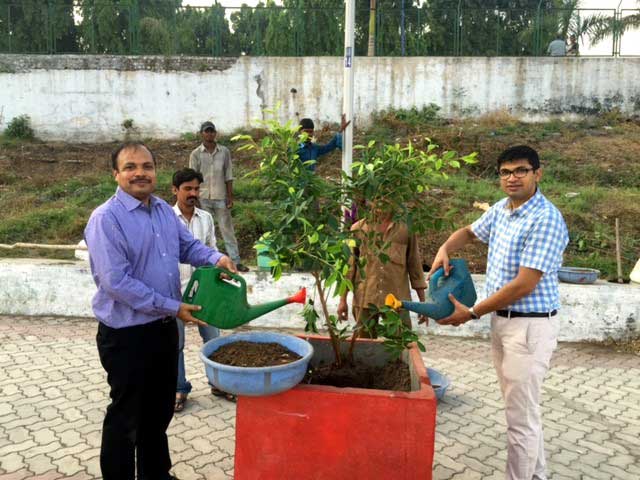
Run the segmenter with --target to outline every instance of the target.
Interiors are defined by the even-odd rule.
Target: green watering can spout
[[[183,295],[183,302],[198,305],[202,307],[200,311],[192,312],[193,316],[213,326],[223,329],[231,329],[247,323],[254,319],[290,303],[297,303],[304,304],[306,300],[306,289],[304,288],[294,295],[287,298],[250,306],[247,300],[247,290],[246,283],[243,277],[220,268],[211,266],[197,268],[192,275]],[[225,274],[229,279],[222,278],[220,274]]]

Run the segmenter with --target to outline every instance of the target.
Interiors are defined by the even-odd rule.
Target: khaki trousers
[[[220,234],[224,242],[224,248],[227,254],[236,265],[240,262],[239,250],[235,233],[231,214],[231,210],[227,208],[225,200],[218,200],[200,199],[202,207],[211,213],[215,220],[217,230]]]
[[[493,360],[504,400],[507,426],[507,463],[505,477],[509,480],[546,480],[543,430],[540,405],[541,388],[544,378],[548,370],[552,354],[557,345],[558,323],[557,317],[518,317],[508,318],[497,316],[494,312],[491,319],[491,331]]]

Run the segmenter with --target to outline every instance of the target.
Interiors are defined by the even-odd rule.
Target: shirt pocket
[[[388,251],[388,255],[391,262],[397,265],[404,266],[406,265],[407,245],[401,243],[393,242],[390,246]]]

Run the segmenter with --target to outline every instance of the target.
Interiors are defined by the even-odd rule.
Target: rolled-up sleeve
[[[201,163],[198,155],[198,151],[194,150],[190,155],[189,162],[189,167],[199,172],[201,172]]]
[[[224,167],[224,178],[225,182],[228,182],[233,180],[233,172],[231,155],[228,149],[225,150]]]
[[[116,221],[109,213],[102,213],[91,217],[85,231],[85,240],[88,247],[93,276],[97,286],[109,294],[115,301],[123,303],[132,309],[150,315],[158,317],[177,314],[181,302],[168,297],[164,296],[132,276],[131,263],[127,257],[127,250],[125,238]]]
[[[422,267],[422,260],[421,253],[419,248],[418,239],[416,234],[409,234],[409,241],[407,249],[407,267],[411,285],[413,289],[423,289],[427,287],[425,276]]]

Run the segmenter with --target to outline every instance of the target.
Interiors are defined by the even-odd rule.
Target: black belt
[[[504,310],[498,310],[495,315],[508,318],[511,317],[551,317],[557,315],[557,309],[550,312],[520,312]]]
[[[173,316],[169,316],[162,318],[158,319],[159,322],[163,324],[165,324],[175,320],[175,317]]]

